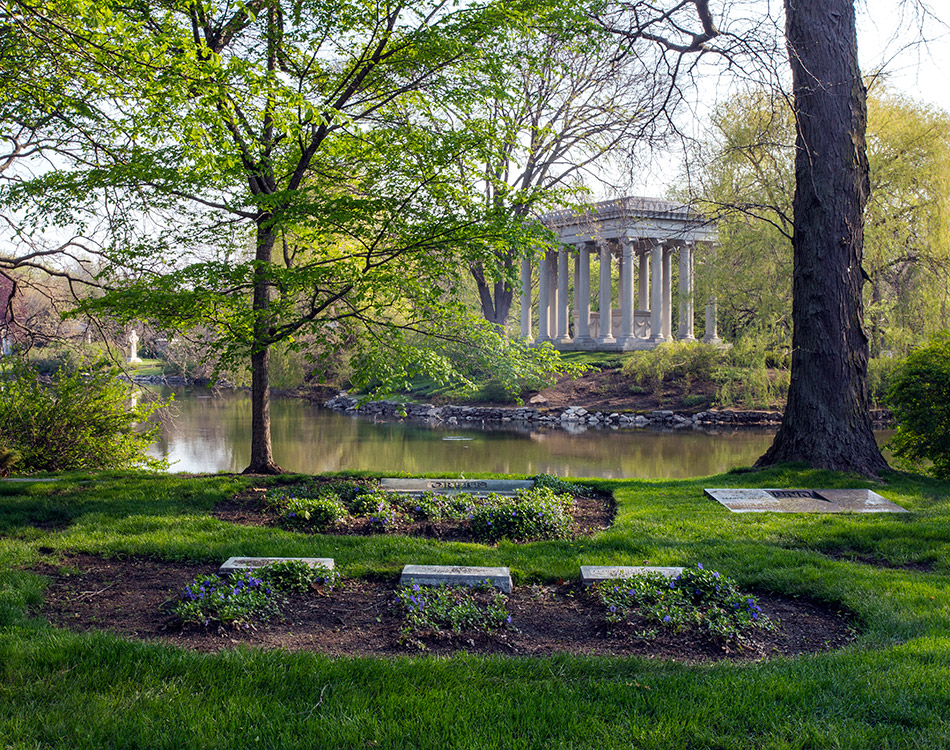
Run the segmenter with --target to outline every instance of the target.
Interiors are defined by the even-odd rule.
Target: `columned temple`
[[[652,349],[659,343],[673,339],[673,260],[676,255],[678,266],[677,302],[678,313],[675,339],[694,340],[694,251],[700,243],[714,244],[717,238],[715,225],[683,204],[648,198],[630,197],[593,204],[584,214],[565,209],[540,217],[557,235],[560,248],[548,251],[540,261],[538,309],[536,315],[531,300],[533,261],[524,259],[521,268],[521,338],[551,343],[560,350],[623,350]],[[711,298],[706,302],[704,341],[719,342],[716,329],[716,301]],[[591,256],[599,257],[599,312],[591,312]],[[612,268],[617,263],[619,299],[614,300]],[[569,287],[573,268],[574,307],[572,311]],[[535,322],[537,335],[532,336]]]

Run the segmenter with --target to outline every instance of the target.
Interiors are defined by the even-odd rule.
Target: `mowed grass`
[[[614,494],[619,509],[615,526],[593,538],[517,545],[444,544],[422,538],[309,536],[274,528],[232,526],[209,514],[217,501],[264,480],[225,476],[194,478],[132,474],[74,475],[52,484],[0,484],[0,748],[887,748],[950,747],[950,484],[894,473],[881,486],[843,475],[790,468],[677,481],[591,481]],[[407,562],[511,566],[517,582],[575,578],[581,564],[707,565],[734,576],[743,588],[811,598],[850,611],[859,636],[849,649],[812,656],[744,664],[685,665],[656,660],[561,655],[549,658],[419,657],[392,659],[332,659],[310,654],[239,649],[208,656],[98,633],[80,635],[52,628],[30,614],[42,598],[43,579],[22,569],[76,551],[98,554],[221,562],[230,555],[333,556],[345,576],[393,575]],[[732,514],[703,495],[703,487],[805,487],[869,486],[911,511],[908,515],[851,515]]]

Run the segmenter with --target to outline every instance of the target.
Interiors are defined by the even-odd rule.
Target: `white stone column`
[[[558,321],[557,332],[557,342],[564,344],[570,343],[569,328],[569,280],[568,251],[563,248],[558,251],[558,300],[557,317]]]
[[[662,322],[662,332],[665,340],[671,340],[672,336],[672,247],[666,246],[663,252],[662,270],[663,274],[663,284],[662,295],[663,299]]]
[[[612,291],[611,268],[611,252],[607,243],[602,241],[600,251],[600,334],[597,340],[599,344],[611,344],[616,342],[612,332]]]
[[[621,281],[620,288],[621,323],[621,330],[618,342],[622,345],[629,344],[634,341],[634,310],[633,257],[633,244],[628,238],[622,241]]]
[[[722,340],[718,337],[717,326],[717,301],[715,297],[710,297],[706,305],[705,312],[705,333],[703,342],[717,344]]]
[[[680,247],[679,266],[679,316],[677,337],[682,340],[689,341],[695,341],[693,320],[694,316],[693,303],[693,246],[688,244]]]
[[[521,264],[521,305],[520,334],[522,339],[527,342],[532,342],[531,309],[531,260],[528,258],[523,258]]]
[[[550,340],[548,321],[548,310],[550,303],[550,290],[549,257],[546,252],[542,257],[539,268],[539,299],[538,314],[539,320],[538,335],[537,342],[544,342]]]
[[[650,260],[649,255],[645,250],[639,254],[639,277],[638,282],[639,286],[638,293],[638,309],[647,311],[651,309],[650,296]]]
[[[549,336],[549,340],[554,341],[557,335],[558,287],[557,251],[551,251],[548,253],[549,289],[548,326]]]
[[[575,307],[578,312],[578,328],[575,343],[588,346],[592,344],[593,340],[590,334],[590,248],[589,244],[584,244],[579,251],[578,266],[578,281],[575,293]]]
[[[662,242],[653,246],[651,253],[652,272],[651,285],[651,341],[658,343],[665,341],[663,333],[663,264],[664,246]]]

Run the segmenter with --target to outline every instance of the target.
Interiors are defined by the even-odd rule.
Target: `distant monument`
[[[11,345],[11,341],[6,332],[2,333],[4,334],[0,334],[0,353],[3,357],[7,357],[13,355],[13,350]]]
[[[137,364],[143,361],[138,357],[137,346],[139,339],[138,335],[134,327],[129,334],[128,341],[129,351],[128,364]]]

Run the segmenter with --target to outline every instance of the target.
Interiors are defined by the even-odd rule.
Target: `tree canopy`
[[[490,54],[492,38],[540,10],[531,3],[485,2],[456,6],[436,0],[382,6],[365,0],[294,2],[259,0],[245,4],[205,2],[155,3],[15,2],[22,32],[49,45],[60,57],[81,59],[100,86],[94,117],[82,119],[56,151],[69,169],[52,169],[8,189],[7,199],[26,210],[36,226],[51,219],[64,225],[108,217],[105,262],[97,277],[110,291],[87,302],[86,309],[107,310],[121,319],[143,318],[177,330],[200,324],[215,327],[225,356],[251,360],[253,427],[250,471],[276,471],[269,438],[269,348],[306,330],[319,331],[330,347],[352,321],[368,327],[373,341],[391,339],[397,352],[401,330],[459,336],[458,273],[471,262],[533,229],[506,217],[473,210],[469,193],[449,178],[453,167],[481,150],[483,134],[472,128],[434,129],[417,113],[452,104],[462,107],[484,95],[484,78],[469,72]],[[422,357],[422,365],[440,366],[438,358]]]

